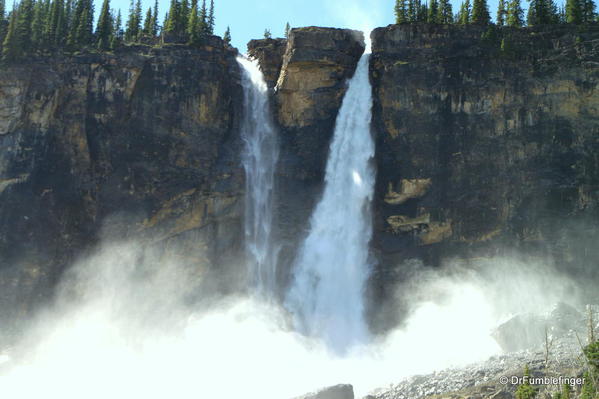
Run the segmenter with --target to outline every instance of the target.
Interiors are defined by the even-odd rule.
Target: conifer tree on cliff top
[[[514,27],[522,27],[524,22],[523,18],[524,14],[520,4],[520,0],[510,0],[508,4],[507,15],[506,22],[507,26]]]
[[[18,59],[22,54],[22,49],[20,45],[18,31],[18,10],[13,9],[10,15],[10,19],[7,34],[3,43],[2,56],[3,61],[12,61]]]
[[[100,14],[97,24],[96,33],[97,47],[101,50],[105,50],[110,47],[111,37],[113,33],[112,20],[110,13],[110,0],[104,0]]]
[[[394,10],[396,18],[396,24],[401,24],[409,22],[408,8],[408,4],[406,4],[406,0],[396,0]]]
[[[506,7],[505,0],[499,0],[496,19],[496,22],[498,26],[504,26],[506,22],[506,16],[507,12]]]
[[[490,17],[486,0],[473,0],[472,14],[471,21],[473,24],[486,25],[490,23]]]

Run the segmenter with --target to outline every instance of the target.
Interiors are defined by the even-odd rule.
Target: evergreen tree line
[[[197,0],[192,0],[191,4],[186,0],[172,0],[169,11],[166,15],[162,27],[158,21],[158,1],[156,0],[153,7],[149,7],[143,18],[141,0],[131,0],[128,17],[124,28],[120,9],[116,11],[110,7],[110,0],[103,0],[98,19],[94,30],[94,14],[95,8],[93,0],[26,0],[13,4],[12,10],[7,14],[4,0],[0,0],[0,42],[2,46],[2,61],[14,61],[29,55],[44,54],[59,50],[70,52],[93,49],[104,51],[111,50],[125,43],[137,43],[143,38],[155,39],[163,32],[175,34],[187,39],[190,44],[198,44],[205,35],[213,34],[215,21],[214,8],[214,0],[211,0],[209,8],[204,0],[200,7]],[[227,30],[228,42],[230,42],[230,31]]]
[[[528,12],[525,20],[524,13],[520,0],[499,0],[498,8],[495,23],[500,26],[521,27],[525,25],[532,26],[537,25],[567,23],[572,24],[587,24],[598,20],[594,0],[566,0],[565,7],[558,7],[554,0],[529,0]],[[457,24],[462,25],[473,24],[484,25],[492,23],[486,0],[463,0],[457,13],[453,15],[452,6],[449,0],[430,0],[426,3],[419,0],[396,0],[395,7],[396,23],[400,24],[420,22],[439,24]]]

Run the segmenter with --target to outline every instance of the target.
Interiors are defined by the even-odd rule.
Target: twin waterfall
[[[278,159],[279,146],[276,131],[273,123],[269,105],[268,88],[257,61],[251,61],[242,57],[238,57],[238,62],[242,68],[242,83],[244,91],[244,111],[241,135],[245,145],[242,159],[246,177],[245,214],[245,244],[252,282],[255,292],[264,299],[271,299],[276,291],[276,264],[277,252],[273,245],[272,233],[273,215],[274,172]]]
[[[288,290],[285,306],[294,318],[295,327],[305,335],[319,337],[334,351],[341,354],[354,345],[364,342],[369,335],[364,316],[364,288],[370,273],[369,244],[372,233],[370,204],[373,196],[375,174],[371,162],[374,155],[374,145],[370,130],[372,98],[368,72],[369,54],[365,53],[361,58],[344,98],[337,119],[326,168],[324,192],[311,217],[309,232],[300,246],[294,265],[294,277]],[[258,292],[274,289],[276,256],[271,240],[273,184],[273,175],[277,158],[276,137],[269,114],[267,90],[255,63],[240,59],[240,64],[244,67],[245,111],[243,134],[247,144],[244,162],[247,177],[246,210],[246,238],[252,273],[256,276]]]
[[[339,353],[354,344],[363,342],[367,336],[367,328],[364,319],[363,290],[369,275],[369,243],[372,233],[372,224],[370,208],[374,184],[374,172],[370,163],[374,153],[374,145],[370,131],[372,96],[368,73],[369,55],[365,53],[360,60],[354,76],[350,82],[337,118],[326,169],[324,193],[311,218],[309,234],[301,246],[295,266],[295,279],[289,291],[287,302],[288,307],[295,315],[297,324],[305,334],[321,336],[329,346]]]

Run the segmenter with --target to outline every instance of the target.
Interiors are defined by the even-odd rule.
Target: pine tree
[[[48,20],[51,27],[51,33],[47,35],[48,39],[53,45],[58,46],[62,45],[67,32],[67,12],[64,5],[63,0],[54,0],[54,2],[49,13],[50,14]]]
[[[197,2],[190,11],[189,18],[187,28],[187,32],[189,36],[189,45],[197,45],[201,42],[202,34],[200,20],[198,13],[197,6]]]
[[[177,0],[171,0],[170,7],[168,12],[165,17],[165,22],[163,25],[163,30],[168,33],[177,33],[178,26],[178,22],[179,4]]]
[[[130,7],[127,25],[125,32],[125,40],[128,42],[132,42],[137,40],[140,34],[141,26],[141,4],[140,0],[130,0]]]
[[[210,8],[208,14],[207,24],[208,28],[208,33],[212,35],[214,33],[215,21],[215,11],[214,0],[210,0]]]
[[[597,16],[595,9],[596,8],[595,4],[593,0],[583,0],[582,14],[582,19],[583,23],[590,23],[595,21]]]
[[[228,25],[227,28],[224,34],[223,39],[224,43],[228,46],[232,45],[231,44],[231,39],[232,41],[231,35],[230,28]]]
[[[123,42],[124,38],[124,34],[122,26],[122,17],[120,9],[119,9],[113,25],[113,34],[110,45],[111,49],[115,49]]]
[[[89,33],[87,29],[87,21],[90,19],[89,10],[86,6],[83,11],[77,25],[76,32],[76,44],[78,48],[85,47],[89,42],[90,37]]]
[[[507,15],[505,0],[499,0],[496,19],[496,22],[498,26],[504,26],[506,22],[506,13]]]
[[[451,24],[453,21],[453,14],[452,5],[449,0],[440,0],[437,19],[438,23],[443,24]]]
[[[146,14],[142,31],[143,36],[152,36],[153,24],[153,14],[151,6],[147,11]]]
[[[48,41],[45,35],[46,21],[48,19],[45,10],[44,3],[40,1],[36,1],[34,8],[34,18],[32,24],[32,40],[34,48],[42,50],[48,46]]]
[[[506,25],[512,27],[522,27],[524,22],[523,17],[523,11],[520,4],[520,0],[510,0],[508,4],[506,20]]]
[[[187,30],[190,16],[190,6],[188,0],[181,0],[179,4],[179,11],[178,18],[177,27],[176,31],[180,34],[188,31]]]
[[[429,0],[429,6],[427,12],[427,17],[426,21],[429,23],[438,23],[437,18],[438,14],[439,4],[437,0]]]
[[[471,11],[470,0],[466,0],[462,2],[458,16],[458,24],[462,25],[466,25],[470,23],[471,21]]]
[[[408,4],[406,4],[406,0],[396,0],[394,10],[396,18],[396,24],[403,24],[409,22]]]
[[[428,8],[426,3],[419,3],[419,8],[417,14],[416,21],[419,22],[425,22],[427,21],[428,13]]]
[[[151,35],[155,37],[158,36],[159,28],[158,17],[159,11],[159,7],[158,0],[155,0],[153,17],[152,18],[152,30]]]
[[[549,6],[549,14],[550,24],[557,24],[561,23],[557,3],[553,0],[548,0]]]
[[[86,29],[87,21],[89,18],[89,5],[87,0],[77,0],[73,13],[67,41],[67,45],[72,49],[77,49],[85,45],[85,41],[87,34]]]
[[[0,21],[4,21],[6,16],[6,5],[5,0],[0,0]]]
[[[417,6],[416,2],[420,0],[407,0],[407,21],[410,22],[416,22],[419,7],[419,3]]]
[[[206,1],[204,0],[203,0],[202,5],[199,12],[199,17],[200,29],[203,34],[207,34],[209,29],[208,24],[208,17],[206,5]]]
[[[34,16],[34,0],[23,0],[20,4],[18,8],[18,26],[17,33],[19,36],[19,42],[23,52],[28,53],[33,49],[32,32],[32,28]]]
[[[583,21],[583,5],[581,0],[566,0],[566,22],[570,24],[581,24]]]
[[[71,25],[72,21],[73,5],[73,0],[66,0],[64,7],[63,14],[63,37],[61,37],[61,41],[65,35],[69,32]]]
[[[287,22],[285,28],[285,38],[287,39],[289,38],[290,30],[291,32],[291,27],[289,23],[290,22]]]
[[[527,23],[531,26],[543,24],[549,24],[557,22],[556,10],[555,3],[551,0],[530,0],[530,3],[527,15]]]
[[[264,34],[264,38],[267,39],[271,39],[272,37],[272,35],[269,29],[265,29]]]
[[[474,24],[482,25],[486,25],[490,23],[490,17],[486,0],[474,0],[473,2],[471,22]]]
[[[101,50],[106,50],[110,48],[111,44],[111,40],[113,33],[113,29],[110,11],[110,0],[104,0],[102,6],[99,18],[97,23],[96,32],[97,48]]]
[[[18,59],[22,56],[22,48],[20,44],[20,38],[18,33],[19,29],[18,25],[19,21],[18,14],[18,10],[14,4],[13,9],[10,15],[10,19],[8,27],[7,34],[4,41],[3,40],[2,57],[3,61],[14,61]]]

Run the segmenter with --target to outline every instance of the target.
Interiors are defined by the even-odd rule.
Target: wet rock
[[[492,335],[504,351],[508,352],[529,349],[538,348],[553,340],[560,341],[568,339],[573,340],[576,334],[584,337],[586,325],[585,317],[573,307],[560,301],[554,305],[551,311],[544,315],[527,314],[517,315],[496,328]]]

